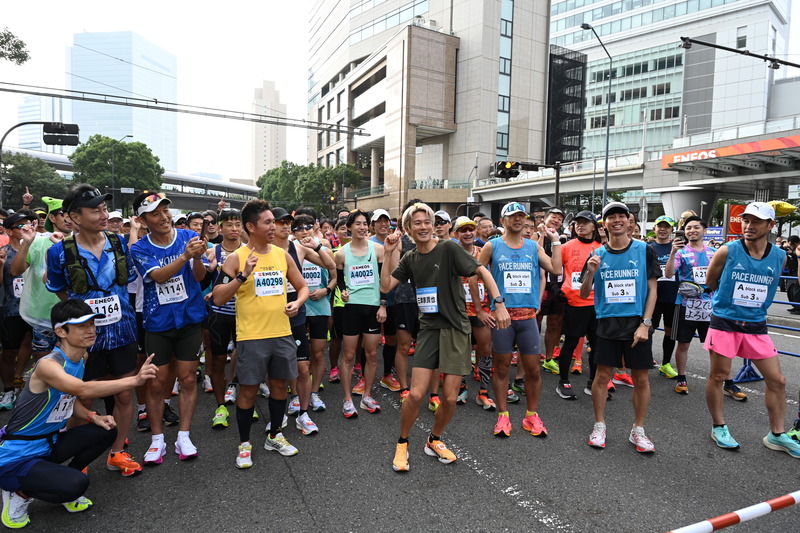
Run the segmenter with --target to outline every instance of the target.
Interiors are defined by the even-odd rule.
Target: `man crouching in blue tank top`
[[[109,448],[117,436],[116,424],[113,415],[100,416],[86,407],[75,398],[88,399],[103,397],[136,387],[155,377],[156,367],[151,364],[152,354],[146,361],[137,375],[111,380],[82,381],[87,351],[95,342],[96,332],[95,319],[106,316],[96,312],[82,300],[70,299],[56,304],[51,311],[51,323],[60,343],[54,350],[39,361],[19,397],[7,425],[0,429],[0,486],[3,500],[2,523],[9,528],[21,528],[30,523],[27,509],[34,499],[63,504],[70,513],[84,511],[94,504],[84,496],[90,479],[82,470]],[[70,420],[73,426],[62,432]]]
[[[662,275],[654,250],[641,241],[631,239],[626,232],[630,223],[628,206],[620,202],[611,202],[604,207],[602,215],[610,241],[602,247],[597,249],[587,261],[580,290],[580,298],[588,298],[594,284],[594,304],[598,321],[595,354],[597,370],[592,389],[592,398],[595,414],[595,423],[588,442],[591,447],[604,448],[606,441],[606,428],[604,416],[607,398],[607,386],[615,367],[630,367],[634,385],[632,400],[635,420],[629,438],[639,453],[650,453],[655,451],[654,445],[644,432],[643,426],[650,401],[650,391],[648,370],[653,368],[651,331],[653,314],[657,296],[657,279]]]

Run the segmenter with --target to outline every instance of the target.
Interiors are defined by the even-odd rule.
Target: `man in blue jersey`
[[[635,385],[633,390],[634,422],[629,439],[640,453],[655,452],[654,445],[646,435],[643,427],[650,399],[650,391],[648,370],[652,368],[652,345],[650,332],[657,293],[657,280],[662,275],[654,251],[642,241],[632,239],[628,234],[630,211],[623,202],[611,202],[604,207],[602,215],[609,238],[608,243],[597,249],[587,262],[580,289],[580,298],[588,298],[594,285],[594,304],[598,321],[594,354],[597,370],[592,389],[595,423],[589,439],[589,446],[604,448],[606,441],[605,409],[607,400],[607,385],[616,367],[629,367]]]
[[[654,327],[658,328],[663,317],[664,325],[664,333],[662,341],[662,363],[659,367],[659,372],[669,379],[675,379],[678,374],[672,366],[671,361],[676,342],[673,338],[672,332],[678,284],[675,279],[674,274],[667,274],[667,265],[670,258],[670,254],[674,248],[671,237],[675,222],[670,216],[660,216],[655,221],[654,227],[655,233],[655,242],[648,244],[656,251],[656,258],[662,271],[662,276],[658,279],[657,290],[657,299],[653,317]]]
[[[752,360],[766,381],[765,399],[771,431],[761,440],[770,449],[786,452],[795,458],[800,458],[800,444],[784,432],[786,403],[785,378],[781,371],[776,349],[769,336],[766,323],[767,311],[774,298],[786,258],[785,251],[769,243],[767,238],[775,223],[775,211],[768,203],[754,202],[747,206],[742,216],[744,238],[727,244],[717,251],[708,267],[706,282],[710,289],[715,291],[712,300],[712,315],[704,347],[709,351],[710,361],[709,377],[706,386],[706,400],[712,419],[712,438],[721,448],[738,449],[739,445],[731,436],[723,416],[723,383],[729,374],[733,358],[737,356]]]

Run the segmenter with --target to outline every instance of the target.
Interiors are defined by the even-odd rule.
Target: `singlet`
[[[519,248],[511,248],[502,238],[491,240],[491,273],[498,286],[501,295],[505,300],[506,309],[521,308],[539,309],[540,305],[539,297],[540,271],[538,255],[538,246],[536,242],[528,239],[523,239],[523,245]],[[495,309],[495,305],[492,300],[490,308]]]
[[[222,273],[222,267],[228,254],[234,252],[228,252],[223,249],[221,244],[216,244],[214,247],[214,252],[217,263],[217,268],[214,274],[211,285],[212,289],[218,278]],[[213,303],[213,297],[209,300],[209,304],[212,311],[218,313],[233,316],[235,316],[236,310],[236,299],[234,295],[225,305],[218,306]]]
[[[647,246],[644,242],[637,240],[632,240],[629,248],[621,253],[614,253],[605,246],[598,248],[595,253],[601,258],[601,263],[594,276],[594,303],[597,318],[643,316],[648,292]]]
[[[672,241],[665,244],[654,242],[649,244],[655,252],[656,259],[661,268],[662,273],[661,277],[657,279],[657,302],[664,303],[674,303],[676,299],[678,288],[678,284],[674,276],[668,279],[665,274],[666,264],[672,251]]]
[[[594,305],[594,288],[586,299],[580,298],[581,274],[584,265],[594,250],[603,245],[594,241],[587,243],[582,242],[579,238],[574,238],[561,246],[561,254],[563,269],[563,281],[561,289],[567,299],[567,303],[573,307],[584,307]]]
[[[282,248],[272,245],[266,254],[256,254],[258,261],[247,281],[238,288],[236,294],[236,319],[237,341],[273,338],[291,335],[291,329],[289,318],[283,311],[287,302],[286,283],[286,274],[287,268],[286,253]],[[239,272],[243,271],[242,267],[245,263],[252,250],[247,246],[242,246],[235,252],[239,259]]]
[[[752,258],[745,250],[741,239],[727,243],[728,255],[719,282],[718,289],[714,292],[712,300],[713,315],[733,321],[762,322],[766,320],[767,308],[771,305],[779,284],[781,270],[786,257],[785,251],[769,243],[766,257],[759,259]]]
[[[6,253],[6,261],[3,267],[3,285],[5,293],[2,302],[3,312],[3,316],[8,317],[12,317],[19,316],[20,298],[23,292],[24,280],[22,276],[15,277],[11,275],[11,263],[18,252],[10,244],[5,247]]]
[[[307,284],[310,292],[326,287],[330,280],[330,274],[328,270],[305,260],[302,269],[302,273]],[[331,316],[331,311],[330,298],[327,296],[317,300],[307,299],[305,306],[307,316]],[[314,238],[315,242],[319,243],[319,239]],[[324,246],[320,251],[325,250]]]
[[[306,324],[306,309],[305,304],[298,309],[298,313],[293,317],[290,318],[290,324],[293,328],[299,326]],[[288,252],[300,272],[302,272],[302,268],[299,259],[294,241],[289,241]],[[297,291],[287,279],[286,283],[287,287],[287,303],[292,302],[297,300]]]
[[[76,397],[62,392],[52,387],[44,392],[37,394],[31,392],[27,383],[19,396],[5,430],[8,434],[22,436],[50,436],[51,440],[58,436],[53,434],[64,428],[72,414]],[[32,440],[0,440],[0,465],[5,465],[29,457],[47,456],[52,452],[47,438]],[[52,359],[59,363],[67,374],[81,380],[84,374],[84,357],[73,363],[60,348],[56,347],[55,350],[41,359]]]
[[[469,277],[462,277],[462,282],[464,287],[466,300],[466,308],[467,316],[472,317],[477,316],[476,309],[469,290]],[[489,296],[484,286],[482,279],[478,276],[478,289],[481,306],[484,310],[489,311]],[[473,258],[478,259],[480,255],[482,248],[476,245],[473,245],[471,254]]]
[[[345,252],[344,266],[344,272],[346,287],[349,292],[349,300],[346,304],[357,304],[375,306],[380,305],[380,283],[377,256],[374,243],[367,240],[368,250],[365,256],[355,256],[351,251],[351,242],[344,245],[339,253]]]

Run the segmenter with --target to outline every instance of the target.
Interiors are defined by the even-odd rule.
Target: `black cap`
[[[67,207],[67,212],[73,212],[82,207],[96,208],[101,204],[112,200],[112,194],[102,194],[96,187],[85,191],[72,197],[71,201]]]
[[[597,218],[595,214],[590,211],[586,210],[580,212],[572,219],[575,220],[581,218],[588,220],[592,222],[596,225],[597,225]]]
[[[273,207],[271,211],[276,221],[285,220],[292,220],[295,218],[285,209],[281,207]]]
[[[33,221],[38,220],[35,214],[28,210],[20,210],[10,215],[3,221],[3,225],[5,229],[13,229],[20,221],[24,220]]]

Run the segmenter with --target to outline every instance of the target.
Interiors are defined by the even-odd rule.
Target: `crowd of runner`
[[[650,369],[674,381],[676,394],[689,394],[686,369],[689,344],[697,337],[709,353],[710,369],[704,392],[712,421],[711,438],[720,448],[739,449],[723,417],[723,398],[748,399],[730,377],[734,357],[750,358],[764,377],[770,430],[762,444],[800,459],[800,413],[791,431],[785,432],[786,384],[766,324],[766,314],[779,284],[787,253],[768,241],[776,213],[767,203],[749,203],[743,215],[744,238],[715,249],[704,243],[705,222],[689,211],[679,221],[659,216],[651,244],[638,239],[636,220],[624,203],[610,202],[598,215],[582,210],[564,226],[564,213],[558,208],[531,212],[515,201],[503,206],[497,225],[485,214],[455,217],[412,199],[395,219],[385,209],[342,211],[336,220],[320,219],[311,207],[288,211],[262,200],[249,201],[240,212],[221,203],[217,211],[176,215],[166,194],[145,192],[134,198],[130,219],[106,208],[111,198],[90,185],[77,184],[64,199],[42,197],[43,209],[29,209],[33,198],[26,193],[22,210],[0,213],[6,235],[0,236],[0,274],[3,286],[0,373],[4,388],[0,408],[13,411],[0,433],[0,486],[3,498],[2,524],[15,529],[30,523],[27,509],[33,499],[62,504],[72,513],[89,509],[87,465],[104,454],[107,468],[128,477],[162,462],[168,448],[163,427],[178,425],[173,449],[181,461],[199,456],[191,431],[200,389],[213,394],[218,407],[201,422],[223,430],[234,417],[238,434],[235,466],[252,467],[256,396],[267,397],[269,420],[263,448],[291,457],[299,451],[282,433],[291,417],[302,436],[321,432],[314,417],[328,408],[320,393],[325,383],[342,386],[341,415],[349,419],[382,411],[374,392],[376,386],[398,393],[402,406],[392,469],[409,471],[409,433],[424,403],[436,418],[422,450],[445,464],[458,460],[441,438],[458,405],[470,400],[469,380],[479,382],[472,401],[496,415],[491,432],[509,438],[515,426],[538,438],[549,434],[539,408],[544,370],[559,377],[554,393],[565,400],[576,400],[575,375],[588,374],[582,393],[591,396],[595,420],[587,444],[598,449],[606,446],[605,406],[617,386],[632,387],[633,420],[628,439],[639,453],[656,451],[644,428],[650,397]],[[129,431],[151,432],[151,443],[139,460],[127,451]],[[653,331],[664,321],[660,363],[653,358]],[[523,420],[511,420],[507,405],[525,398]],[[96,398],[102,398],[106,415],[91,411]],[[177,412],[169,404],[177,394]]]

